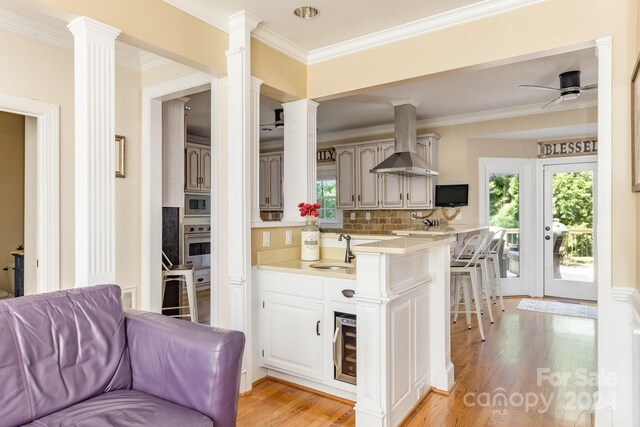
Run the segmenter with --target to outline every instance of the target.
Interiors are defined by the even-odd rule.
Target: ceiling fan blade
[[[562,101],[562,96],[559,96],[559,97],[552,101],[546,104],[541,108],[544,109],[545,109],[556,105]]]
[[[599,86],[596,84],[591,84],[593,85],[589,85],[578,88],[582,91],[595,89]]]
[[[523,88],[539,90],[544,90],[561,91],[561,89],[543,86],[535,85],[519,85],[519,88]]]
[[[258,126],[263,127],[267,127],[271,126],[271,127],[275,126],[275,123],[273,122],[269,123],[261,124]]]

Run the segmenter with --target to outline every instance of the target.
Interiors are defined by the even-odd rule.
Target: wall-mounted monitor
[[[456,185],[435,185],[435,207],[453,207],[468,206],[468,184],[458,184]]]

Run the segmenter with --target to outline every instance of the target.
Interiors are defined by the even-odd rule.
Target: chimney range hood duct
[[[431,166],[421,159],[417,153],[416,118],[416,105],[412,102],[406,100],[401,103],[395,105],[395,153],[391,155],[379,164],[369,171],[372,173],[380,173],[411,176],[419,176],[438,175],[438,172],[432,169]]]

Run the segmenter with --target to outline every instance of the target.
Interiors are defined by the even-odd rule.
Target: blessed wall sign
[[[538,142],[538,158],[561,157],[591,155],[597,154],[597,139],[593,138],[591,139],[584,139],[565,141],[542,141]]]
[[[318,163],[333,162],[335,161],[335,154],[336,156],[335,148],[329,148],[325,149],[318,149],[317,152],[317,159]]]

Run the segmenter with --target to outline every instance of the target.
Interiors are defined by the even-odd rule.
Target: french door
[[[543,207],[544,271],[544,295],[576,299],[597,300],[596,274],[595,269],[594,231],[596,198],[596,180],[597,162],[582,163],[547,165],[543,167],[544,181],[543,195],[544,199]]]

